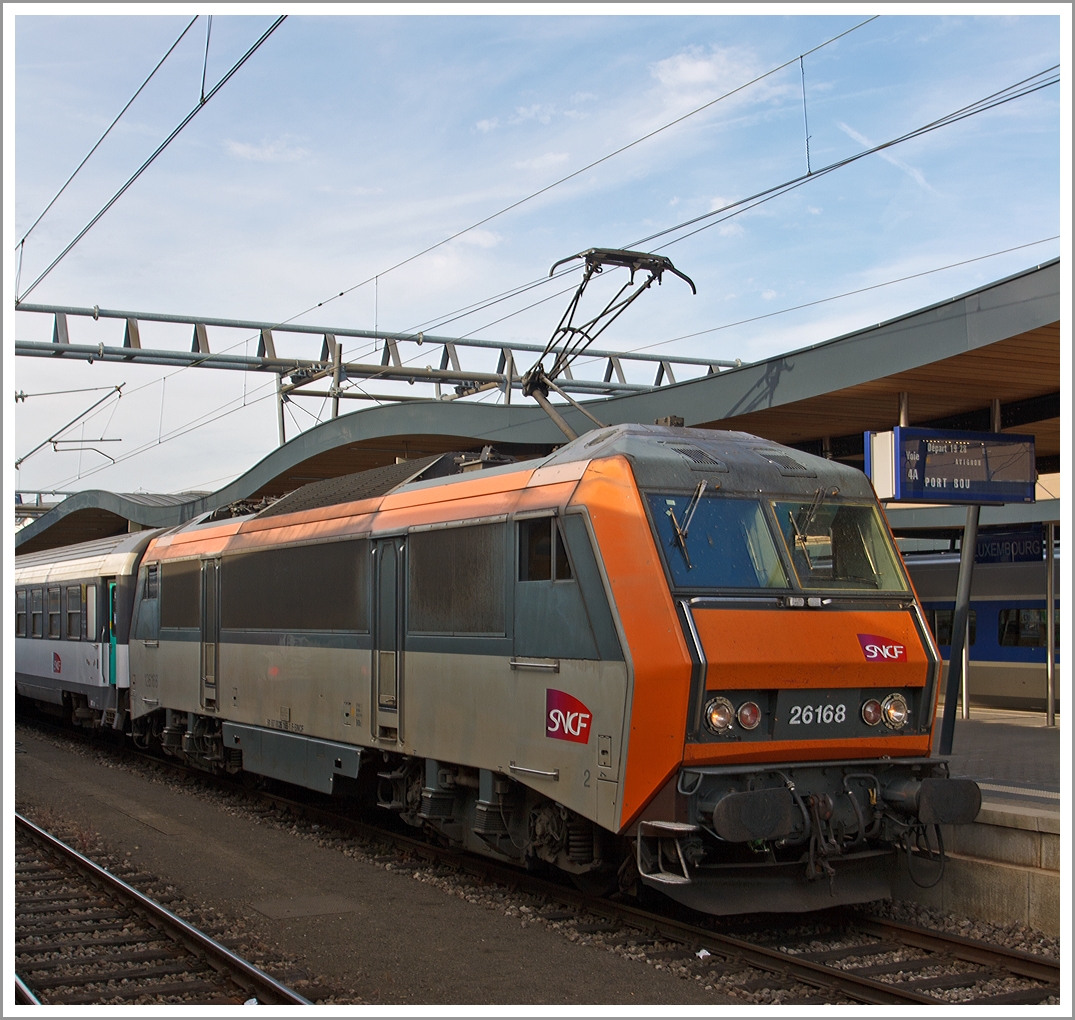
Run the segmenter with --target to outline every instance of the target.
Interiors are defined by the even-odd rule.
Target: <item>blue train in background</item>
[[[1044,711],[1046,706],[1046,569],[1044,560],[1033,562],[975,563],[971,597],[968,691],[971,705]],[[959,565],[958,552],[931,554],[905,554],[905,560],[945,662],[950,654],[952,620]],[[1054,560],[1054,588],[1056,707],[1059,711],[1062,673],[1060,666],[1060,574],[1058,553]]]

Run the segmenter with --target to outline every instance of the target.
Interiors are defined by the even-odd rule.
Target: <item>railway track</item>
[[[389,847],[419,863],[413,867],[444,866],[482,881],[493,881],[532,899],[531,916],[601,945],[678,970],[686,976],[756,996],[741,1002],[763,1001],[785,1005],[852,1003],[936,1005],[1013,1005],[1041,1003],[1059,994],[1059,961],[938,931],[847,911],[834,911],[817,920],[806,914],[785,932],[768,931],[766,922],[742,924],[732,932],[717,930],[722,924],[699,915],[688,920],[592,895],[498,862],[445,849],[403,833],[361,821],[318,803],[264,790],[254,790],[178,762],[125,748],[125,752],[188,777],[193,776],[322,826],[321,836],[330,828],[370,843]]]
[[[19,1003],[52,1005],[180,1003],[215,1004],[309,1004],[302,997],[16,813],[15,892],[16,997]]]

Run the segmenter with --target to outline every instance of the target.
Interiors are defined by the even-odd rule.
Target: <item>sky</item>
[[[566,305],[573,275],[462,319],[453,311],[546,275],[553,262],[591,247],[619,247],[807,172],[807,121],[812,171],[918,127],[1061,62],[1060,14],[886,14],[857,28],[870,13],[730,15],[696,4],[680,15],[386,16],[293,13],[25,301],[271,321],[291,319],[314,325],[467,335],[500,342],[545,343]],[[1066,81],[845,167],[690,237],[672,234],[651,243],[697,283],[698,296],[673,277],[642,297],[600,341],[606,347],[752,362],[867,327],[1055,258],[1063,249],[1061,192],[1070,187],[1061,126]],[[272,451],[277,441],[274,383],[262,375],[16,359],[7,353],[8,382],[30,396],[14,410],[13,456],[22,456],[119,383],[125,389],[65,434],[87,448],[43,449],[21,465],[17,489],[175,492],[216,489]],[[18,241],[194,15],[38,14],[5,11],[5,45],[14,47],[6,148],[5,301],[13,306]],[[206,16],[201,16],[24,245],[20,282],[24,291],[200,99],[203,70],[209,90],[272,22],[272,15],[214,15],[206,59]],[[395,270],[390,267],[734,89],[735,94]],[[70,318],[72,342],[120,344],[122,323]],[[25,340],[50,340],[51,317],[5,311],[9,334]],[[142,323],[142,346],[190,349],[188,329]],[[288,438],[328,415],[322,399],[288,404]],[[257,350],[246,333],[209,330],[211,349]],[[320,338],[281,340],[287,354],[317,358]],[[350,340],[344,358],[371,360],[370,345]],[[463,365],[493,371],[496,356]],[[603,365],[579,365],[575,375],[600,374]],[[438,356],[414,349],[422,366]]]

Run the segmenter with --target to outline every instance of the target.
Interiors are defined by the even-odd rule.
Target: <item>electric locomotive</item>
[[[430,463],[380,492],[364,481],[306,487],[257,514],[212,513],[150,539],[137,568],[130,629],[129,724],[133,738],[214,770],[250,772],[337,796],[361,795],[438,838],[502,860],[563,869],[588,888],[649,887],[708,912],[799,911],[888,897],[895,849],[925,846],[934,827],[973,821],[981,802],[975,783],[948,778],[946,763],[930,754],[941,658],[871,488],[862,472],[741,433],[625,424],[584,434],[547,458],[443,475]]]

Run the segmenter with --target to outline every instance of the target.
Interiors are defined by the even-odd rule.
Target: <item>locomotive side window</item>
[[[221,626],[225,629],[267,630],[368,631],[368,576],[369,542],[352,540],[339,542],[261,550],[224,556],[221,563]]]
[[[425,532],[412,533],[408,541],[409,580],[408,595],[408,629],[410,633],[496,635],[505,633],[505,535],[503,525],[484,524]]]
[[[26,590],[19,590],[16,594],[16,637],[24,637],[28,636],[27,629],[28,620],[27,607],[27,594]]]
[[[1047,633],[1045,609],[1023,608],[1006,608],[999,611],[998,620],[998,643],[1003,647],[1046,647]],[[1060,614],[1058,608],[1055,612],[1054,647],[1060,649]]]
[[[142,597],[145,599],[154,599],[158,598],[159,586],[159,564],[149,564],[146,569]]]
[[[59,639],[61,635],[61,588],[48,588],[48,639]]]
[[[81,617],[82,591],[81,586],[74,586],[66,588],[66,639],[71,640],[81,640]]]
[[[906,591],[906,584],[898,567],[891,543],[874,506],[822,502],[816,498],[806,502],[777,502],[773,504],[778,522],[800,583],[804,588],[825,589],[863,589],[885,591]]]
[[[35,638],[39,638],[43,637],[43,589],[34,589],[31,593],[31,635]]]
[[[574,579],[560,527],[554,516],[523,520],[518,522],[519,581],[562,580]]]
[[[689,496],[661,494],[648,494],[650,508],[676,587],[713,588],[788,588],[788,582],[762,508],[757,501],[704,496],[696,500]]]
[[[197,559],[162,564],[161,579],[161,613],[160,622],[162,627],[177,628],[197,628],[200,623],[200,563]]]

